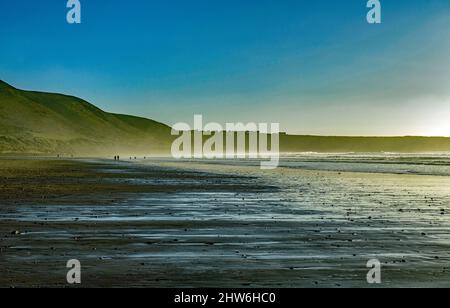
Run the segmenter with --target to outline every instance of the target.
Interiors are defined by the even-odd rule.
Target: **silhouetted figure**
[[[117,156],[114,156],[114,161],[118,160],[117,159]]]
[[[117,156],[117,160],[119,161],[120,160],[120,156]]]

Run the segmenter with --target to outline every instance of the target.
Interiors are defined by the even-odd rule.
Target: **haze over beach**
[[[140,117],[108,113],[81,99],[67,95],[20,90],[0,80],[0,106],[2,113],[0,120],[0,154],[88,156],[96,155],[109,156],[119,153],[126,155],[170,155],[171,145],[175,138],[172,134],[169,126],[156,121]],[[282,133],[280,137],[280,152],[285,153],[305,152],[340,153],[350,152],[361,153],[391,152],[406,153],[435,153],[450,152],[450,138],[438,137],[375,137],[321,136],[299,136]],[[207,141],[207,136],[203,136],[203,142]]]
[[[447,287],[450,282],[450,120],[450,1],[393,0],[375,1],[346,0],[216,1],[197,0],[69,1],[17,1],[0,3],[0,287],[257,288],[360,287]],[[229,124],[247,124],[255,129],[227,129]],[[194,155],[208,147],[216,156]],[[181,147],[188,155],[176,156]],[[280,127],[279,134],[266,128]],[[202,118],[200,129],[194,122]],[[272,168],[262,168],[270,160]]]

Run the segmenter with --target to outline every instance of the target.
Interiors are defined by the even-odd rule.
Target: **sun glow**
[[[426,131],[425,136],[435,136],[446,137],[450,137],[450,122],[446,123],[444,123],[436,125],[427,130]]]
[[[424,123],[423,135],[428,136],[435,136],[450,137],[450,99],[444,103],[444,107],[434,107],[432,113],[428,115],[426,123]]]

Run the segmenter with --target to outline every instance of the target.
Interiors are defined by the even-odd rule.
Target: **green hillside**
[[[154,121],[137,117],[107,113],[81,99],[65,95],[18,90],[0,80],[0,153],[18,153],[67,154],[92,155],[96,154],[109,155],[120,153],[130,153],[143,154],[169,152],[171,143],[170,127]]]
[[[379,152],[414,153],[439,152],[450,152],[450,138],[442,137],[419,137],[415,136],[399,137],[354,137],[332,136],[299,136],[282,134],[280,137],[281,150],[284,152],[361,152],[372,153]]]
[[[11,153],[24,154],[111,155],[168,154],[174,137],[170,135],[171,128],[163,124],[147,119],[138,117],[108,113],[81,99],[72,96],[19,90],[0,80],[0,154],[7,154]],[[450,152],[450,138],[428,137],[351,137],[301,136],[281,134],[280,139],[280,148],[282,152],[439,152]]]

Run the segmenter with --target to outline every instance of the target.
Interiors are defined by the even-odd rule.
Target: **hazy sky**
[[[66,0],[0,0],[0,78],[20,88],[65,93],[81,97],[107,111],[145,116],[171,124],[180,121],[193,122],[193,114],[203,114],[206,121],[229,122],[279,122],[282,129],[290,133],[340,135],[450,135],[450,0],[382,0],[382,25],[369,25],[366,20],[366,0],[291,0],[87,0],[82,0],[82,25],[66,24]]]

